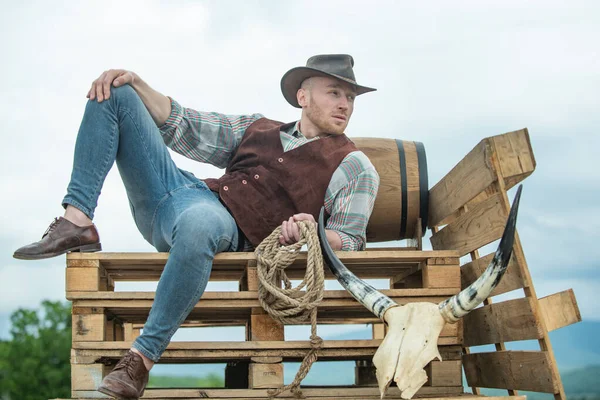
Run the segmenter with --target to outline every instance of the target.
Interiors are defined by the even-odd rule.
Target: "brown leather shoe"
[[[98,233],[94,225],[80,227],[61,217],[58,217],[52,222],[42,237],[40,241],[24,246],[16,250],[13,256],[14,258],[28,260],[34,260],[54,257],[71,251],[94,252],[102,250]]]
[[[137,399],[142,396],[149,379],[149,372],[146,368],[140,355],[129,350],[127,354],[121,359],[111,373],[106,376],[101,383],[98,389],[99,392],[109,395],[122,400],[132,400]]]

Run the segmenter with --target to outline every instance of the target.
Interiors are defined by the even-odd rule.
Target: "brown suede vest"
[[[221,200],[228,208],[242,231],[255,247],[285,220],[297,213],[310,213],[317,219],[320,209],[324,205],[325,194],[333,173],[347,154],[358,149],[345,135],[333,135],[307,143],[290,151],[284,152],[280,137],[280,130],[289,128],[293,123],[287,124],[263,118],[256,121],[248,127],[235,154],[222,177],[218,179],[204,179],[211,191],[219,193]]]

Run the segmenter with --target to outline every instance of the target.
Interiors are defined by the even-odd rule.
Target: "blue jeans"
[[[72,175],[63,204],[74,206],[92,218],[104,180],[115,161],[125,186],[135,223],[145,239],[159,251],[171,253],[159,281],[153,305],[142,333],[132,345],[151,360],[158,361],[174,334],[199,300],[206,287],[215,253],[238,250],[238,229],[232,216],[206,184],[190,173],[177,168],[161,138],[159,130],[138,95],[128,84],[119,88],[111,88],[111,98],[102,102],[88,101],[76,142]]]

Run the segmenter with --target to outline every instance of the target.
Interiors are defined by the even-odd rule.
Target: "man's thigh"
[[[200,256],[213,257],[217,252],[236,251],[238,246],[238,230],[235,220],[214,194],[201,180],[199,183],[182,187],[170,193],[166,201],[158,207],[154,221],[153,232],[153,245],[160,251],[169,251],[177,246],[185,248],[186,252]]]

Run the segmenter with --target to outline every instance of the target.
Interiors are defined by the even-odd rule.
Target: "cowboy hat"
[[[297,108],[301,108],[297,100],[296,94],[302,83],[306,79],[315,76],[333,77],[353,85],[357,95],[363,94],[368,92],[375,91],[376,89],[364,86],[358,85],[355,79],[353,69],[354,61],[352,56],[344,54],[328,54],[324,55],[317,55],[309,58],[305,67],[296,67],[291,69],[285,73],[281,80],[281,89],[284,97],[291,105]]]

